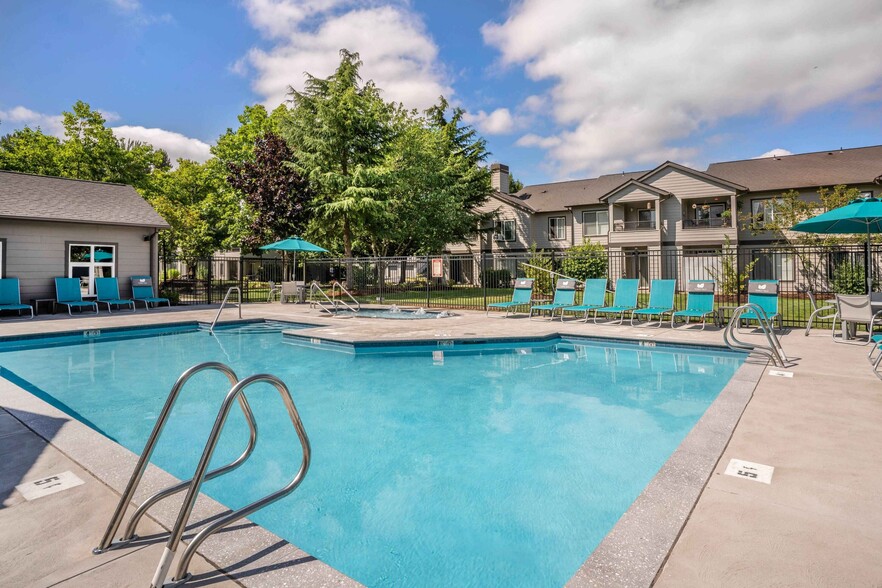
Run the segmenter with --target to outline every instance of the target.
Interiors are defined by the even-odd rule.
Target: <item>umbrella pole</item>
[[[870,238],[871,236],[869,222],[867,225],[866,260],[866,267],[865,271],[867,283],[867,293],[869,296],[872,292],[872,274],[871,251],[872,251]]]

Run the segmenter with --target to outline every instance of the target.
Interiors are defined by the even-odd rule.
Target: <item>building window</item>
[[[582,222],[583,228],[583,236],[590,236],[607,235],[609,231],[609,215],[608,210],[597,211],[587,211],[583,212]]]
[[[873,197],[873,191],[871,190],[867,190],[865,191],[861,191],[860,193],[860,197],[863,198],[869,198]]]
[[[549,240],[564,240],[566,237],[566,219],[562,216],[557,217],[549,217],[548,234]]]
[[[751,279],[764,280],[795,281],[795,262],[793,254],[785,251],[752,251],[752,258],[755,263],[752,269],[751,275]]]
[[[494,228],[494,233],[493,237],[495,241],[514,241],[516,233],[515,228],[515,220],[502,220],[496,222]]]
[[[82,295],[95,295],[94,277],[115,277],[115,245],[68,244],[68,277],[79,278]]]
[[[751,200],[751,206],[752,224],[757,228],[762,228],[767,225],[772,225],[777,221],[776,211],[777,199],[771,198],[764,198],[762,199],[755,199]]]

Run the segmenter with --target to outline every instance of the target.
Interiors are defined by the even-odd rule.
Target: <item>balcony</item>
[[[732,226],[731,219],[729,218],[690,218],[684,217],[682,220],[682,228],[685,230],[701,229],[716,228],[728,228]]]
[[[657,229],[657,225],[654,219],[652,220],[622,221],[618,220],[613,222],[613,232],[618,233],[640,231],[652,231]]]

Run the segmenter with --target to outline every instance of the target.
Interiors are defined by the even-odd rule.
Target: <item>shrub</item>
[[[581,281],[594,278],[606,278],[608,269],[608,257],[605,247],[598,243],[589,242],[582,245],[571,248],[561,263],[561,273]]]
[[[755,259],[744,266],[742,272],[737,272],[737,249],[732,247],[730,238],[726,236],[722,251],[721,258],[720,268],[708,267],[705,268],[716,283],[720,294],[725,295],[737,295],[741,290],[742,286],[750,276],[751,272],[759,259]]]
[[[165,270],[164,275],[167,280],[174,280],[180,278],[180,270],[173,268]]]
[[[503,268],[499,269],[487,269],[484,273],[484,284],[489,288],[506,288],[510,287],[512,278],[511,273],[508,269]]]
[[[196,274],[196,279],[201,280],[206,280],[209,274],[208,265],[199,265],[196,269],[195,276]]]
[[[172,290],[160,289],[159,293],[159,297],[165,298],[169,299],[171,305],[178,305],[180,302],[180,293]]]
[[[831,284],[833,291],[840,294],[865,294],[867,290],[865,270],[862,263],[856,263],[844,262],[835,267]],[[876,290],[877,284],[874,279],[873,290]]]
[[[552,273],[531,267],[524,267],[524,272],[525,276],[534,280],[534,284],[533,289],[535,293],[546,296],[551,295],[554,287],[555,277]],[[538,250],[535,243],[530,248],[531,257],[527,263],[532,266],[549,270],[553,270],[553,262],[551,258],[545,254],[542,250]]]

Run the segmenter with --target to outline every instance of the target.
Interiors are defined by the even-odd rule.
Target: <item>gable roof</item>
[[[168,224],[134,188],[128,185],[28,174],[18,172],[0,171],[0,218],[11,218],[33,220],[147,227],[160,229],[169,228]]]
[[[666,161],[654,169],[649,171],[638,179],[642,181],[661,171],[666,168],[674,169],[683,173],[708,182],[718,184],[736,191],[745,191],[749,189],[744,185],[733,181],[710,173],[704,172],[670,161]]]
[[[495,191],[489,196],[516,208],[518,208],[530,212],[535,212],[533,208],[529,206],[526,202],[513,195],[507,194],[499,191]]]
[[[644,175],[645,171],[625,172],[618,174],[610,174],[588,179],[549,183],[526,186],[512,197],[518,199],[536,212],[543,212],[562,211],[575,206],[586,206],[602,204],[601,197],[626,182]]]
[[[800,188],[811,188],[844,184],[867,184],[882,180],[882,146],[867,147],[744,160],[714,163],[707,168],[709,174],[743,184],[753,191],[782,190]]]
[[[632,186],[655,195],[660,199],[667,198],[673,196],[673,193],[642,182],[636,179],[632,179],[603,195],[600,199],[603,202],[607,201],[613,195],[622,190]]]

